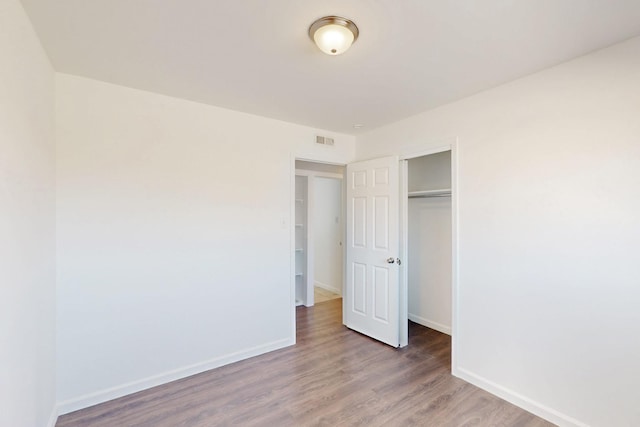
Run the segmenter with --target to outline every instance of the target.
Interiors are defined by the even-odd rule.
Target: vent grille
[[[335,142],[333,138],[321,136],[317,135],[319,136],[316,136],[316,142],[317,144],[328,145],[333,146]]]

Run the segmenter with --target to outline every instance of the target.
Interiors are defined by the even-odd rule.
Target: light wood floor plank
[[[315,303],[319,303],[324,302],[335,299],[341,298],[341,296],[335,293],[319,287],[315,285],[314,290],[314,299]]]

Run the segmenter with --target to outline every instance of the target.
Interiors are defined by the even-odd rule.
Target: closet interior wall
[[[408,209],[408,314],[409,320],[444,333],[451,334],[452,254],[452,241],[451,151],[445,151],[408,160],[408,190],[409,194]]]

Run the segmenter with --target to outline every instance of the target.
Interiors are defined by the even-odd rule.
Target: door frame
[[[315,197],[315,179],[316,177],[340,180],[341,192],[340,196],[341,208],[341,240],[344,242],[345,233],[344,208],[344,176],[337,173],[312,171],[301,169],[295,169],[295,176],[303,176],[307,178],[307,194],[306,249],[305,255],[306,261],[306,275],[305,280],[307,292],[307,300],[305,306],[309,307],[315,305],[315,300],[313,292],[315,285],[315,237],[313,229],[310,225],[314,223],[315,218],[311,207],[315,206],[312,201]],[[344,264],[342,277],[343,275],[341,294],[342,295],[344,291]],[[344,261],[344,243],[341,247],[341,257]],[[311,162],[315,164],[321,162]]]
[[[459,252],[458,231],[459,227],[458,174],[458,139],[456,138],[451,142],[428,149],[408,153],[400,156],[401,165],[400,170],[400,236],[400,256],[406,267],[400,271],[400,312],[401,326],[400,343],[401,347],[408,345],[408,244],[407,240],[408,232],[408,190],[407,186],[408,174],[408,160],[442,152],[451,151],[451,199],[452,203],[451,216],[452,261],[451,282],[452,301],[451,314],[451,330],[452,348],[451,353],[452,359],[451,368],[453,373],[457,365],[458,341],[458,322],[459,300],[458,284],[459,274],[458,270],[459,262]]]
[[[346,168],[347,163],[319,160],[307,157],[302,157],[295,155],[290,155],[290,210],[289,214],[290,250],[290,270],[289,274],[290,280],[291,319],[293,343],[296,343],[296,306],[295,295],[296,287],[295,264],[296,255],[295,246],[295,209],[296,205],[295,198],[295,179],[296,175],[300,175],[307,176],[308,180],[313,176],[318,176],[330,178],[336,178],[341,180],[342,228],[342,257],[343,261],[342,284],[342,295],[344,295],[344,289],[346,277],[346,271],[344,262],[345,256],[344,244],[346,236],[346,224],[345,220],[346,216],[345,194],[346,184],[345,176],[336,173],[301,170],[296,169],[296,161],[302,161],[320,164],[339,166]],[[313,250],[307,252],[307,271],[309,271],[310,266],[309,262],[311,262],[311,270],[313,270],[313,259],[310,259],[310,254],[313,254]],[[286,220],[283,219],[282,224],[284,229],[286,226]],[[308,200],[313,194],[308,191],[307,196]],[[313,187],[308,183],[308,190],[314,191],[309,187]],[[309,206],[307,203],[307,214],[309,215]],[[307,287],[310,278],[307,274]],[[307,224],[307,233],[309,233],[309,227]],[[307,248],[309,245],[309,239],[307,239]],[[310,223],[309,216],[306,223]]]

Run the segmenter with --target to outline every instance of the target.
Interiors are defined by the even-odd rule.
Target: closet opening
[[[452,195],[452,152],[449,150],[411,158],[405,160],[407,197],[404,212],[406,228],[405,256],[407,263],[404,275],[406,286],[406,306],[407,320],[452,336],[452,276],[453,272]]]
[[[342,298],[344,282],[344,206],[343,199],[345,166],[305,161],[295,160],[295,236],[294,241],[295,249],[295,305],[308,307],[327,301]]]

